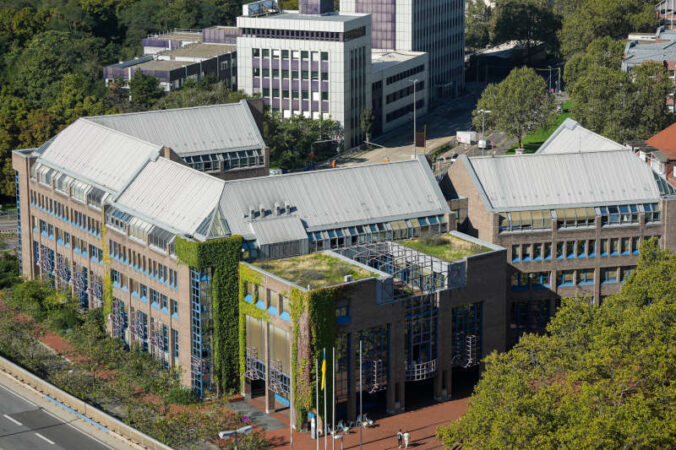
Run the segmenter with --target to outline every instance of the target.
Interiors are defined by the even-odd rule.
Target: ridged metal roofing
[[[224,181],[164,158],[158,158],[147,163],[116,201],[115,205],[131,212],[135,212],[142,218],[158,224],[170,227],[173,231],[188,234],[194,234],[199,226],[213,211],[217,207],[223,187]]]
[[[255,221],[250,223],[251,232],[256,236],[256,241],[259,246],[280,243],[290,242],[307,239],[307,234],[301,221],[298,217],[292,216],[280,217],[276,217],[266,220]]]
[[[220,202],[221,209],[232,233],[251,236],[250,209],[257,210],[252,221],[263,221],[277,218],[275,205],[282,207],[288,203],[291,211],[282,213],[299,217],[309,231],[380,222],[448,213],[449,209],[426,161],[421,157],[416,160],[315,171],[226,182]],[[266,213],[262,219],[259,212],[262,206]]]
[[[613,141],[585,128],[573,119],[567,118],[540,147],[536,153],[540,154],[565,153],[571,153],[605,151],[628,150],[625,146]]]
[[[236,103],[199,107],[91,117],[85,119],[104,126],[157,145],[169,147],[181,156],[197,154],[262,148],[265,144],[246,101]]]
[[[97,185],[112,192],[118,192],[124,188],[134,175],[152,155],[157,155],[161,147],[114,130],[109,129],[82,117],[63,130],[44,147],[40,156],[39,161],[62,171],[72,176]]]
[[[660,192],[651,169],[630,151],[606,151],[560,154],[539,154],[512,156],[467,158],[464,154],[458,160],[466,166],[484,200],[488,202],[488,208],[494,211],[501,211],[601,205],[608,204],[635,203],[654,201],[660,198]]]

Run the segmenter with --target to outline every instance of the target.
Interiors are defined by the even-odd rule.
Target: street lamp
[[[548,66],[549,72],[549,81],[548,79],[549,85],[549,93],[553,92],[552,91],[552,75],[551,70],[552,72],[552,66],[550,65]]]
[[[413,113],[414,125],[413,142],[414,156],[417,157],[416,137],[417,137],[416,111],[417,107],[416,102],[416,90],[418,79],[408,80],[413,83]]]
[[[234,436],[235,444],[235,450],[239,449],[238,448],[238,435],[244,435],[248,434],[253,430],[253,426],[249,425],[244,426],[236,430],[222,431],[218,433],[219,439],[224,439],[229,437]]]
[[[492,111],[488,110],[487,110],[482,109],[477,112],[482,115],[482,140],[485,140],[485,115],[487,114],[491,114]],[[482,149],[482,156],[485,155],[485,149],[486,148]]]

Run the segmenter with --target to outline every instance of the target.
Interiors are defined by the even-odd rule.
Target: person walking
[[[403,434],[400,428],[397,434],[397,440],[398,448],[402,448],[402,444]]]
[[[408,448],[410,436],[410,433],[407,431],[406,431],[403,436],[404,440],[404,448]]]

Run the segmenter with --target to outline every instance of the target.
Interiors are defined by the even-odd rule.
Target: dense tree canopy
[[[545,81],[532,69],[524,67],[512,70],[506,79],[497,85],[491,84],[484,91],[473,114],[473,123],[477,128],[481,128],[485,124],[487,128],[499,129],[518,139],[520,145],[525,135],[548,123],[553,117],[555,110],[554,98],[548,91]],[[491,112],[483,117],[479,110],[487,110]]]
[[[574,448],[671,448],[676,440],[676,386],[673,381],[676,377],[676,275],[676,255],[661,250],[654,241],[643,244],[637,270],[624,285],[621,292],[604,300],[601,306],[590,305],[587,299],[566,299],[543,336],[527,335],[510,352],[490,355],[486,360],[486,369],[470,401],[468,412],[456,422],[438,430],[437,435],[447,448],[461,442],[463,448],[497,449],[508,448],[539,449]]]
[[[590,67],[595,66],[606,67],[610,69],[620,69],[624,51],[624,43],[606,36],[594,40],[587,46],[586,51],[577,53],[570,58],[565,65],[564,78],[565,83],[569,86],[573,86],[577,79],[587,71]]]
[[[467,0],[466,4],[465,23],[465,46],[471,49],[481,49],[486,47],[490,41],[490,26],[492,11],[492,7],[483,0]]]
[[[636,31],[654,31],[657,25],[654,0],[556,0],[557,10],[563,15],[562,27],[559,33],[561,51],[565,57],[569,57],[578,52],[584,51],[587,46],[596,38],[607,36],[617,39],[625,39],[628,33]]]
[[[674,121],[674,115],[668,111],[666,103],[667,94],[673,88],[666,69],[660,63],[647,63],[635,68],[629,75],[621,70],[595,65],[590,66],[576,81],[573,85],[568,87],[573,104],[572,109],[573,117],[586,127],[619,142],[623,142],[629,139],[646,139],[665,128]]]
[[[492,15],[490,35],[491,43],[500,44],[505,42],[516,41],[530,49],[540,43],[544,43],[550,51],[554,51],[557,46],[555,30],[559,28],[559,18],[553,11],[550,0],[497,0],[495,9]]]

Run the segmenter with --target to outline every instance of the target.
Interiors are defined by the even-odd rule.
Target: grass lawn
[[[344,277],[351,274],[354,280],[369,278],[377,275],[358,266],[332,256],[320,253],[314,253],[307,255],[282,259],[254,262],[255,266],[302,287],[310,286],[312,290],[344,283]]]
[[[523,146],[526,153],[535,153],[538,149],[565,120],[566,119],[571,117],[570,108],[572,104],[571,100],[568,100],[562,103],[562,113],[558,115],[555,121],[551,126],[540,128],[525,136],[523,140]],[[514,154],[519,143],[515,143],[507,152],[507,154]]]
[[[400,244],[425,254],[447,261],[455,261],[471,256],[491,251],[490,249],[474,243],[456,237],[451,235],[445,235],[441,236],[418,239],[414,239],[398,242]]]

